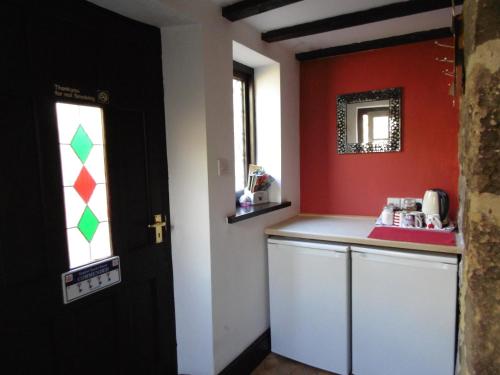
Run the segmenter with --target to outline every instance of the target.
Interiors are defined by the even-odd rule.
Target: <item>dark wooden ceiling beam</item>
[[[444,8],[451,7],[451,0],[410,0],[369,9],[337,16],[288,27],[272,30],[262,34],[262,39],[267,42],[274,42],[316,34],[345,28],[401,17],[415,14]],[[461,5],[464,0],[456,0],[455,5]]]
[[[295,54],[298,61],[303,61],[329,57],[343,54],[375,49],[424,41],[443,38],[452,36],[451,29],[449,28],[439,28],[425,31],[379,39],[363,42],[333,47]]]
[[[244,0],[233,4],[222,7],[222,16],[231,21],[235,21],[252,16],[258,14],[262,13],[303,0]]]

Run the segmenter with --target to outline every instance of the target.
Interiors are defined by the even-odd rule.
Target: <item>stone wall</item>
[[[457,374],[491,375],[500,373],[500,0],[466,0],[464,5],[465,91],[461,106],[460,148],[459,152],[461,169],[460,186],[460,225],[464,238],[463,272],[461,282],[459,344]]]

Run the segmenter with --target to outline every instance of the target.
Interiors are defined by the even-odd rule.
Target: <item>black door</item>
[[[172,271],[169,226],[164,227],[164,242],[156,244],[154,229],[148,228],[157,213],[169,218],[168,186],[163,98],[160,33],[158,29],[122,17],[85,2],[76,0],[32,2],[7,0],[0,4],[0,123],[1,130],[0,173],[0,335],[3,349],[0,355],[0,373],[9,374],[176,374],[176,355]],[[70,269],[56,113],[57,102],[87,105],[102,108],[104,126],[112,252],[121,258],[122,283],[68,304],[63,304],[61,274]],[[71,95],[59,96],[61,87],[73,90]],[[110,100],[96,94],[104,91]]]

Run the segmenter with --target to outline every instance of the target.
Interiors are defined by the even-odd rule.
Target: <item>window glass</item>
[[[243,190],[245,185],[245,173],[247,165],[246,148],[246,137],[245,114],[245,83],[241,80],[237,79],[233,79],[233,108],[234,140],[235,164],[235,191]]]
[[[97,107],[60,103],[56,103],[56,109],[63,182],[66,222],[66,228],[70,265],[71,269],[112,255],[109,223],[104,141],[104,134],[102,110]]]
[[[239,192],[243,191],[246,184],[249,164],[255,163],[255,135],[254,112],[254,69],[238,62],[233,62],[233,102],[234,146],[235,190],[238,196]]]

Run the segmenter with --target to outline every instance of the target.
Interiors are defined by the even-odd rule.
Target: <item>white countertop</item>
[[[374,226],[377,217],[351,216],[340,216],[334,215],[330,216],[306,214],[301,214],[293,218],[270,227],[265,230],[266,235],[270,235],[337,242],[394,248],[423,251],[456,254],[461,254],[461,249],[457,246],[452,246],[396,241],[382,240],[367,238]]]

